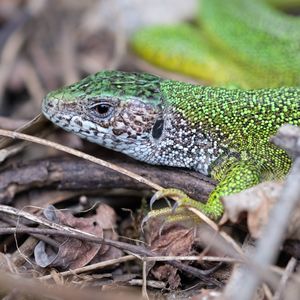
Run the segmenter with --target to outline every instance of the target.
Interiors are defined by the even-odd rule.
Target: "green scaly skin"
[[[270,143],[269,139],[281,125],[286,123],[300,125],[300,88],[285,87],[273,89],[245,90],[199,86],[160,78],[149,74],[128,73],[115,71],[103,71],[88,77],[77,83],[50,93],[44,98],[42,110],[46,117],[59,126],[93,142],[120,152],[147,163],[190,168],[215,178],[219,183],[205,205],[184,196],[179,203],[194,206],[216,220],[221,216],[223,209],[220,199],[221,196],[239,192],[262,181],[272,179],[280,179],[288,172],[291,162],[286,153]]]
[[[132,47],[137,54],[152,63],[170,70],[180,72],[206,81],[211,84],[224,86],[234,84],[240,87],[249,88],[277,87],[282,86],[300,86],[300,18],[288,15],[274,8],[270,4],[260,0],[232,0],[228,1],[218,0],[202,0],[199,12],[198,21],[200,28],[185,24],[170,26],[157,26],[143,29],[135,34],[132,41]]]

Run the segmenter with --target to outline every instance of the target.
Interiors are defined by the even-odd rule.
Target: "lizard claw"
[[[150,210],[154,209],[153,208],[153,205],[156,201],[160,199],[165,198],[165,199],[169,207],[171,207],[170,201],[166,198],[166,194],[165,193],[166,189],[164,189],[159,191],[158,191],[154,194],[150,200],[149,207],[150,205]]]
[[[151,215],[150,217],[148,213],[142,220],[141,223],[141,232],[144,233],[144,227],[145,225],[151,217]]]
[[[172,207],[172,211],[173,213],[177,208],[183,204],[184,200],[189,198],[185,193],[180,190],[171,188],[166,188],[168,189],[163,189],[156,192],[152,197],[150,201],[150,208],[152,211],[152,207],[155,202],[160,199],[163,198],[170,196],[171,198],[172,196],[175,201],[175,203]],[[171,207],[171,206],[170,202],[166,199],[170,207]]]
[[[180,205],[179,201],[176,201],[172,207],[171,211],[173,215],[176,211],[176,210]]]
[[[172,206],[167,198],[166,199],[166,200],[168,204],[171,209],[171,212],[174,213],[177,208],[183,204],[184,204],[185,200],[186,199],[190,199],[185,193],[180,190],[171,188],[166,188],[168,189],[163,189],[158,191],[154,194],[150,200],[150,210],[154,209],[153,208],[153,204],[158,200],[162,198],[169,197],[167,196],[173,197],[174,201],[175,199],[175,204]]]
[[[149,205],[150,206],[150,210],[154,209],[153,208],[153,204],[158,200],[162,198],[163,196],[161,191],[158,191],[151,197]]]
[[[150,212],[142,219],[141,224],[141,230],[144,234],[144,227],[145,225],[151,218],[156,217],[162,215],[168,215],[169,211],[170,213],[169,209],[161,209],[159,210],[154,210],[151,212]],[[165,223],[167,223],[168,222],[163,222],[163,223],[159,230],[159,235],[161,235],[163,228],[164,230]]]
[[[166,216],[166,224],[173,222],[185,220],[191,220],[192,216],[188,212],[186,209],[187,206],[190,206],[198,208],[198,206],[203,205],[203,204],[196,201],[192,199],[181,190],[170,188],[166,188],[168,189],[163,189],[158,191],[154,194],[150,200],[150,212],[148,212],[147,216],[143,218],[141,223],[142,231],[145,224],[150,219],[154,217],[159,217]],[[161,198],[165,198],[170,207],[163,208],[153,210],[153,206],[155,202]],[[172,206],[166,197],[172,197],[175,202]],[[160,234],[164,227],[163,225],[160,230]]]

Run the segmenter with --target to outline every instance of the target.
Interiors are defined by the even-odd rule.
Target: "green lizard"
[[[142,29],[135,34],[132,41],[132,47],[138,55],[150,62],[173,71],[180,72],[204,80],[210,84],[227,86],[233,84],[240,87],[249,88],[258,88],[300,85],[300,18],[286,14],[272,6],[272,2],[280,2],[273,0],[232,0],[228,1],[220,0],[201,0],[198,18],[199,28],[188,24],[157,26]],[[287,2],[280,0],[283,5]],[[294,2],[300,4],[299,0]]]
[[[288,172],[291,162],[286,153],[269,142],[269,138],[284,122],[300,126],[300,88],[285,87],[270,89],[246,90],[199,86],[160,78],[153,75],[141,73],[128,73],[116,71],[102,71],[67,87],[49,93],[44,99],[42,109],[45,116],[57,125],[90,141],[126,154],[136,159],[152,164],[190,168],[215,178],[219,183],[210,195],[206,204],[199,203],[183,195],[181,204],[194,206],[216,220],[221,216],[223,209],[220,199],[221,196],[239,192],[262,181],[274,178],[280,179]]]

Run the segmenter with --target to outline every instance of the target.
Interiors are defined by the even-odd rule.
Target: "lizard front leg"
[[[215,189],[211,193],[206,204],[204,204],[193,199],[188,196],[183,192],[177,189],[164,189],[156,193],[151,200],[151,204],[162,197],[173,196],[176,202],[175,206],[182,208],[186,206],[193,207],[199,210],[211,218],[215,220],[219,219],[222,215],[224,210],[220,198],[223,196],[237,193],[243,190],[251,187],[259,183],[261,179],[259,167],[250,162],[241,160],[231,164],[227,171],[223,171],[219,168],[215,173],[213,169],[213,177],[219,180],[219,182]],[[172,209],[162,209],[160,210],[154,210],[149,213],[149,217],[153,217],[172,212]],[[180,213],[177,212],[178,220],[181,220]],[[171,217],[172,220],[177,219],[176,215],[175,217]],[[219,176],[221,172],[223,176]]]

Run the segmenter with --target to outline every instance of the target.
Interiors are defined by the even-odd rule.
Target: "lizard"
[[[156,25],[140,29],[133,35],[131,43],[132,48],[137,55],[149,62],[160,67],[194,77],[203,80],[206,84],[218,86],[228,86],[232,85],[243,88],[258,88],[288,86],[300,86],[300,17],[289,15],[278,9],[275,5],[279,1],[269,0],[232,0],[228,1],[220,0],[200,0],[195,24]],[[293,3],[300,5],[300,1],[298,0]],[[287,1],[281,1],[282,6]]]
[[[224,213],[220,197],[239,192],[266,180],[283,178],[289,171],[291,160],[286,153],[269,142],[269,138],[284,123],[300,125],[300,87],[289,87],[254,89],[249,90],[196,85],[162,78],[146,73],[129,73],[118,71],[100,71],[74,84],[51,92],[43,99],[42,108],[43,114],[56,125],[92,142],[125,154],[136,159],[150,164],[182,167],[192,169],[218,180],[218,185],[211,193],[206,204],[200,203],[179,192],[181,206],[194,206],[216,221]],[[167,189],[159,194],[166,195],[175,191]]]

